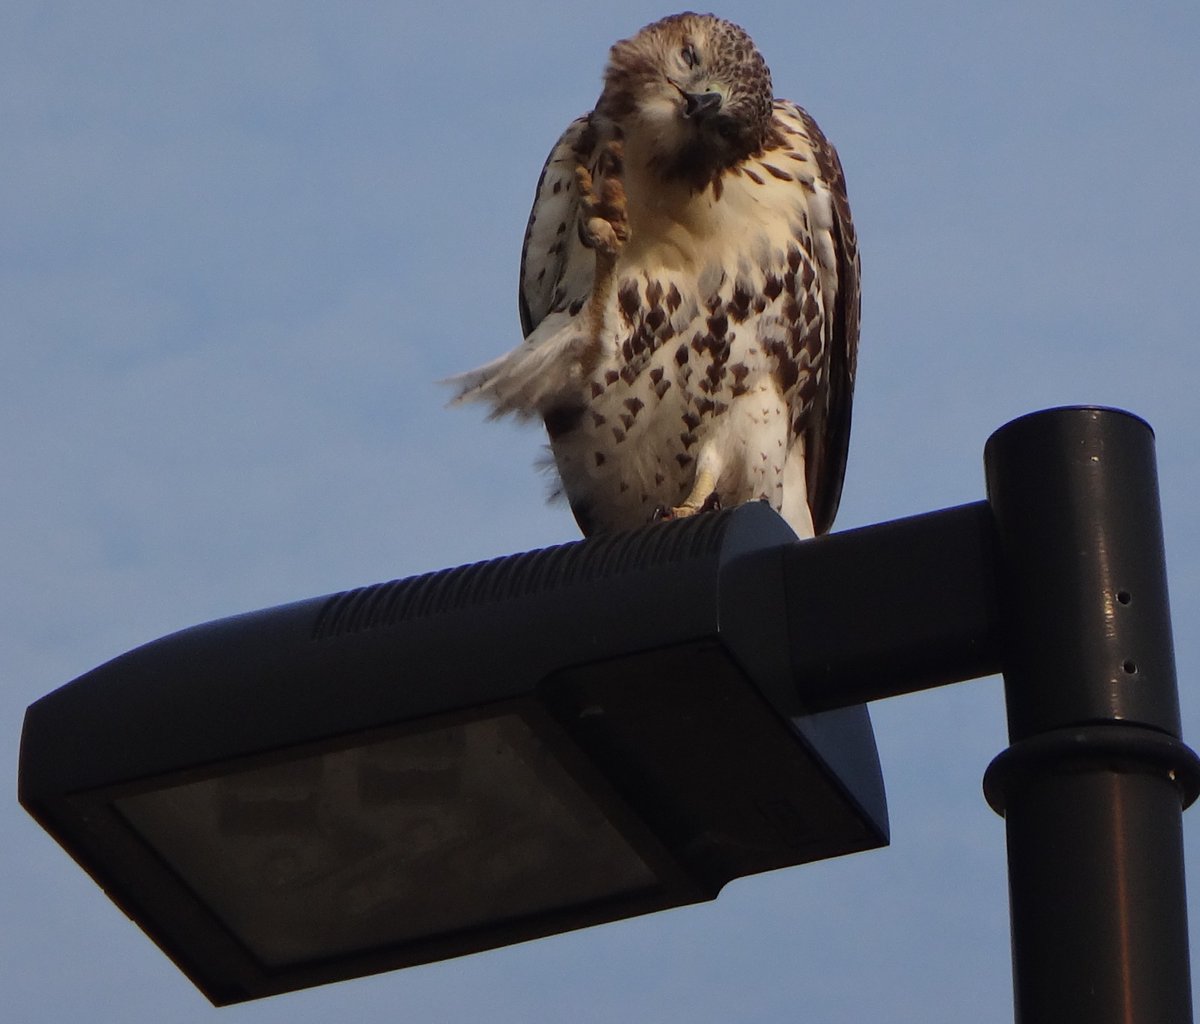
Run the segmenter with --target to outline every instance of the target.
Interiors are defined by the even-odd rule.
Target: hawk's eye
[[[682,48],[681,52],[681,56],[684,63],[688,68],[695,68],[700,62],[699,56],[693,44],[689,43]]]

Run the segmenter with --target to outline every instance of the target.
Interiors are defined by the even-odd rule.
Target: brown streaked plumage
[[[612,47],[597,107],[568,127],[550,154],[538,184],[522,252],[519,306],[526,342],[499,359],[457,379],[460,400],[484,399],[496,414],[536,415],[544,420],[562,486],[584,534],[639,525],[664,512],[668,517],[760,499],[769,501],[802,537],[829,530],[839,503],[846,461],[859,328],[859,260],[840,161],[806,110],[773,97],[769,69],[743,29],[715,17],[685,13],[658,21]]]

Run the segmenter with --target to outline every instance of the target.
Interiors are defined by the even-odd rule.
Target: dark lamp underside
[[[511,713],[121,798],[113,806],[265,968],[276,969],[382,946],[394,946],[647,889],[656,876],[518,715]]]

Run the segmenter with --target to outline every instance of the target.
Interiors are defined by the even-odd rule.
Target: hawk
[[[828,531],[838,507],[846,462],[859,330],[859,258],[839,157],[806,111],[790,101],[774,99],[768,66],[744,30],[715,16],[684,13],[659,20],[612,47],[599,100],[591,113],[574,121],[557,141],[541,173],[524,240],[518,293],[524,343],[494,361],[454,379],[458,401],[486,401],[494,414],[543,419],[561,486],[585,536],[754,500],[768,501],[802,538]]]

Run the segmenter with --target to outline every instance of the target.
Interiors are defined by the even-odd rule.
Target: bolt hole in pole
[[[1122,666],[1125,673],[1129,675],[1136,675],[1138,671],[1138,665],[1132,660],[1126,658]]]
[[[1117,601],[1122,605],[1130,605],[1132,598],[1131,594],[1127,591],[1122,590],[1117,592],[1116,597]]]

